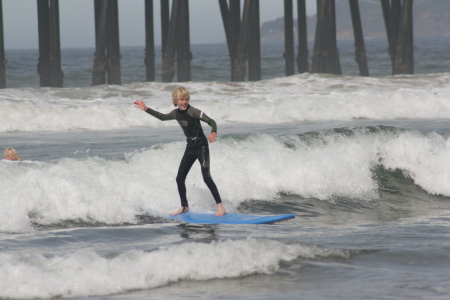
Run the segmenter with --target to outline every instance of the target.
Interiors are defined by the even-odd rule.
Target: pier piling
[[[93,69],[92,86],[97,85],[106,84],[106,57],[105,53],[106,47],[106,25],[108,0],[94,0],[95,20],[95,25],[96,49],[94,54]]]
[[[118,11],[118,5],[117,0],[94,0],[96,43],[96,49],[94,55],[92,85],[111,84],[121,84],[120,69],[120,51],[119,34]]]
[[[119,30],[118,7],[118,0],[107,0],[111,2],[108,8],[108,12],[107,25],[108,23],[107,32],[107,59],[108,65],[107,63],[108,84],[114,84],[121,85],[121,76],[120,63],[121,57],[120,53]]]
[[[403,0],[403,6],[400,0],[381,0],[381,4],[389,47],[389,54],[391,59],[392,71],[392,75],[403,74],[414,74],[413,28],[412,12],[413,0]]]
[[[339,75],[341,74],[341,70],[338,49],[337,50],[336,34],[335,1],[321,0],[317,0],[317,22],[315,39],[313,56],[312,57],[312,62],[311,73],[325,73]]]
[[[259,4],[259,0],[251,0],[250,16],[249,25],[249,36],[250,40],[249,44],[248,63],[249,67],[248,74],[248,81],[257,81],[261,80],[261,62],[260,23],[260,16],[259,18],[260,11]]]
[[[38,14],[39,51],[39,59],[37,68],[40,76],[40,87],[63,87],[63,73],[61,67],[60,42],[59,21],[59,0],[37,0]]]
[[[229,0],[229,7],[226,0],[219,0],[219,4],[225,33],[230,60],[231,72],[231,80],[232,82],[235,75],[235,67],[234,62],[237,55],[237,51],[241,21],[240,14],[240,0]]]
[[[146,68],[146,81],[155,81],[155,53],[154,32],[154,28],[153,5],[153,0],[145,0],[145,46],[146,44],[144,61]]]
[[[165,47],[165,50],[163,54],[163,60],[162,64],[163,70],[163,82],[172,82],[175,74],[175,65],[176,43],[177,21],[179,9],[179,0],[173,0],[170,19],[167,36],[167,43]]]
[[[298,17],[297,21],[298,33],[298,44],[297,65],[298,71],[301,75],[301,73],[309,72],[308,48],[307,39],[307,24],[306,9],[306,5],[305,0],[297,0],[297,11]]]
[[[393,75],[400,74],[413,74],[414,72],[413,40],[413,29],[412,12],[413,0],[404,0],[403,2],[400,21],[399,32],[397,44],[396,52]]]
[[[249,41],[249,25],[251,4],[251,0],[245,0],[242,19],[240,27],[239,38],[237,48],[236,58],[233,62],[234,66],[234,72],[232,80],[236,82],[245,80],[245,73],[247,68],[247,64]]]
[[[245,0],[243,10],[242,19],[239,26],[239,30],[238,41],[236,47],[236,54],[234,58],[232,53],[230,53],[230,57],[232,60],[232,81],[244,81],[247,68],[247,60],[248,62],[248,77],[250,81],[256,81],[261,79],[261,63],[260,40],[259,0]],[[233,21],[228,24],[233,22],[232,29],[233,40],[236,32],[236,14],[237,10],[234,6],[232,10],[230,1],[230,16],[233,15]],[[232,48],[230,45],[228,49]]]
[[[229,18],[230,34],[230,38],[231,46],[230,44],[231,52],[230,50],[231,70],[231,78],[233,78],[235,71],[234,66],[234,62],[237,57],[237,53],[239,40],[239,36],[241,24],[241,0],[229,0],[229,9],[230,13]]]
[[[162,65],[163,69],[163,82],[172,82],[176,71],[177,71],[177,78],[178,82],[191,81],[191,66],[192,54],[190,51],[190,40],[189,17],[189,4],[188,0],[173,0],[169,24],[167,29],[167,11],[165,3],[161,2],[161,11],[164,15],[162,18],[162,22],[164,23],[162,35],[167,34],[163,39],[163,61]],[[177,64],[175,69],[175,59]]]
[[[391,22],[390,26],[391,34],[390,32],[391,41],[389,42],[389,46],[392,64],[392,74],[394,74],[394,67],[396,54],[398,37],[399,31],[399,21],[401,14],[401,0],[391,0],[390,21]]]
[[[107,0],[110,2],[108,6],[107,29],[107,47],[106,49],[107,67],[106,69],[108,77],[108,84],[121,84],[120,73],[120,60],[121,58],[120,53],[119,30],[119,10],[117,0]]]
[[[191,81],[191,66],[192,54],[190,50],[190,37],[189,14],[189,0],[180,0],[179,5],[179,17],[177,21],[177,81],[180,82],[184,82]]]
[[[293,20],[293,4],[292,0],[284,0],[284,19],[285,51],[283,55],[285,60],[285,75],[290,76],[295,74],[295,66],[294,59],[295,61],[294,48],[294,34],[293,29],[294,25]]]
[[[167,40],[169,35],[170,17],[170,11],[169,0],[162,0],[160,1],[161,21],[161,42],[162,60],[164,59],[164,55],[166,51],[167,45]]]
[[[355,43],[355,59],[358,65],[361,76],[369,76],[368,66],[367,63],[365,46],[363,34],[359,7],[358,0],[349,0],[353,28]]]

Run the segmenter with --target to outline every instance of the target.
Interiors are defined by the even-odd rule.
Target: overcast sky
[[[3,0],[4,37],[6,49],[38,49],[37,0]],[[95,46],[94,22],[94,0],[59,0],[61,48],[83,48]],[[189,0],[190,16],[191,44],[209,43],[220,43],[225,41],[225,37],[218,0]],[[119,12],[120,42],[121,46],[145,46],[145,29],[144,0],[119,0]],[[261,24],[267,21],[271,21],[283,16],[284,0],[260,0],[260,20]],[[160,22],[160,0],[154,0],[154,11],[155,45],[161,45]],[[316,8],[316,0],[306,0],[307,15],[315,14]],[[294,18],[296,18],[296,1],[293,1],[294,7]],[[242,5],[245,0],[241,0]]]

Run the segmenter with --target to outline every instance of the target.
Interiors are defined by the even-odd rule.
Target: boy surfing
[[[197,159],[200,162],[203,179],[211,192],[218,207],[217,213],[214,216],[223,216],[226,212],[221,200],[219,192],[210,174],[210,159],[208,141],[212,143],[216,140],[217,130],[216,122],[201,111],[189,105],[190,97],[189,91],[183,87],[178,87],[173,91],[172,96],[173,103],[176,108],[167,114],[163,114],[147,107],[145,103],[141,100],[136,100],[134,103],[136,107],[146,112],[156,118],[162,121],[173,120],[177,120],[183,131],[187,139],[187,143],[185,151],[179,167],[176,179],[181,202],[181,207],[170,214],[175,215],[189,211],[188,203],[186,195],[186,189],[185,180],[192,166]],[[206,137],[201,126],[200,121],[207,123],[212,128],[210,134]]]

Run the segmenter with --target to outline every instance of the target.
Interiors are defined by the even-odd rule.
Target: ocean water
[[[35,68],[37,50],[10,50],[7,54],[7,89],[0,90],[0,146],[16,148],[23,158],[22,162],[0,161],[0,299],[353,299],[448,299],[450,295],[450,56],[448,52],[450,38],[415,39],[416,75],[392,76],[386,43],[381,40],[366,41],[371,77],[360,77],[353,56],[354,49],[351,40],[339,43],[343,75],[305,74],[284,77],[283,45],[263,46],[263,81],[229,83],[229,62],[223,45],[193,45],[193,82],[183,83],[191,92],[191,105],[202,110],[218,122],[218,141],[210,145],[212,174],[228,211],[257,214],[294,213],[295,219],[267,225],[194,225],[168,220],[165,216],[180,205],[174,178],[185,146],[185,139],[176,121],[162,122],[135,108],[132,101],[142,98],[148,106],[164,113],[171,110],[171,92],[179,83],[144,82],[143,49],[125,47],[122,52],[122,85],[90,86],[93,49],[63,49],[64,88],[40,88]],[[215,203],[202,180],[199,165],[195,164],[187,179],[188,199],[192,211],[214,211]]]

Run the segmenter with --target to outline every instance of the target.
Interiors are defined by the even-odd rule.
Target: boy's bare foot
[[[187,212],[189,211],[189,208],[187,207],[183,207],[183,206],[181,207],[175,211],[171,213],[172,216]]]
[[[226,214],[226,211],[222,203],[219,203],[218,206],[218,210],[216,214],[214,215],[217,216],[222,216]]]

